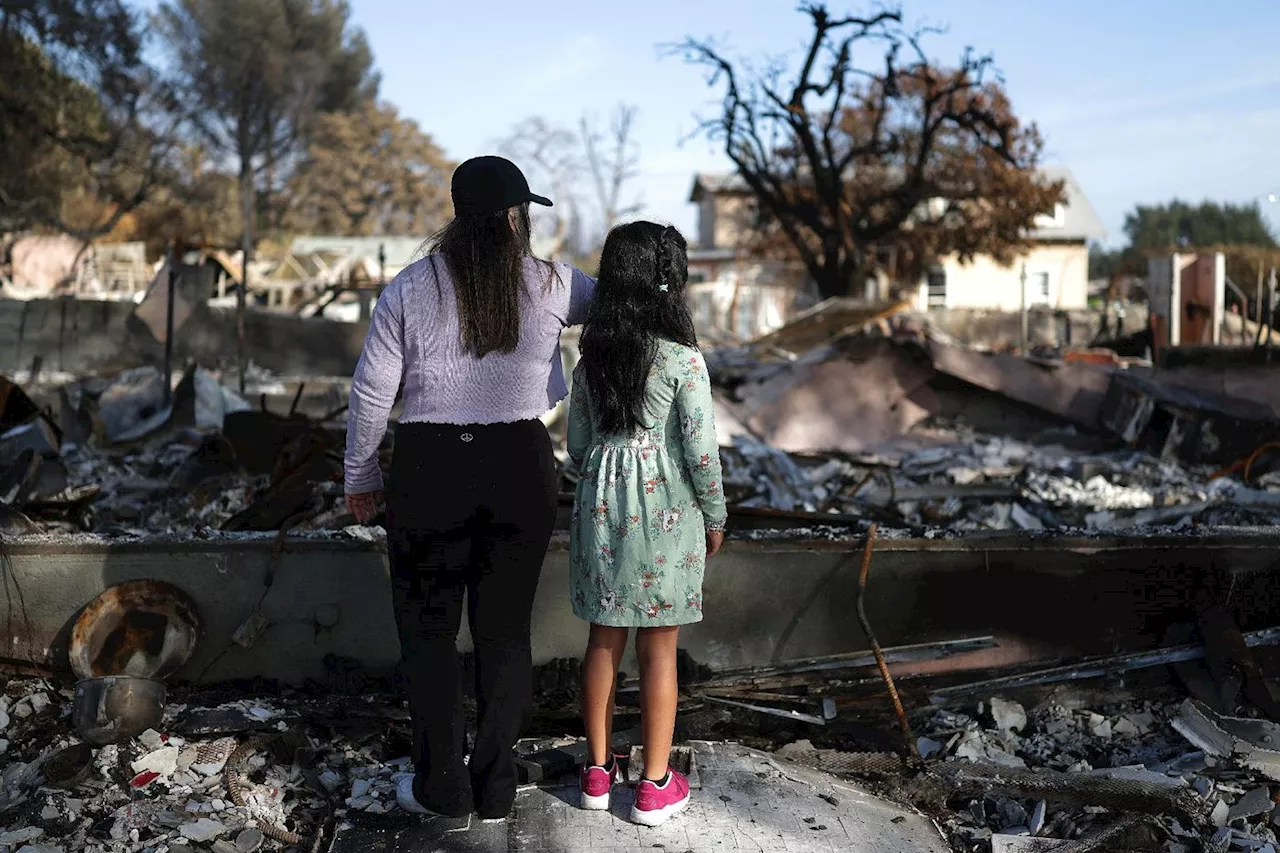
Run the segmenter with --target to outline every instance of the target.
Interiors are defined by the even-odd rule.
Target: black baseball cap
[[[482,156],[466,160],[457,167],[452,177],[451,192],[455,213],[459,215],[481,215],[494,213],[528,203],[534,203],[550,207],[552,203],[549,199],[532,193],[524,175],[513,162],[498,156]]]

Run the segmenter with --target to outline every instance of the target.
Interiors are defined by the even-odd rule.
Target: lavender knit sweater
[[[554,273],[531,258],[526,263],[526,294],[521,306],[521,329],[518,347],[512,353],[490,353],[480,360],[462,350],[454,286],[442,256],[431,255],[406,267],[384,290],[377,303],[351,388],[345,461],[345,493],[366,493],[384,488],[376,456],[399,388],[403,382],[403,423],[486,424],[538,418],[568,395],[559,348],[559,334],[564,327],[582,323],[596,280],[566,264],[555,264]]]

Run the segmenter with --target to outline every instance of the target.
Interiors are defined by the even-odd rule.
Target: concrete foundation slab
[[[724,851],[749,851],[771,853],[945,853],[949,848],[929,818],[877,797],[853,784],[736,745],[695,743],[693,747],[704,784],[685,813],[659,828],[638,827],[628,821],[633,792],[624,786],[615,789],[610,812],[585,812],[576,808],[577,790],[572,781],[521,791],[513,816],[504,822],[482,823],[473,819],[468,830],[446,832],[429,824],[398,831],[354,827],[339,831],[329,853],[417,853],[421,851],[495,853],[582,853],[605,850],[620,853],[708,853]]]
[[[867,612],[884,646],[993,635],[1000,646],[934,663],[940,666],[983,666],[1157,647],[1170,623],[1196,621],[1198,601],[1228,601],[1243,631],[1280,625],[1280,530],[1250,528],[1143,536],[1111,536],[1002,534],[951,539],[883,539],[877,542],[868,585]],[[26,537],[0,544],[0,567],[8,593],[0,617],[5,636],[0,655],[66,669],[66,637],[79,610],[108,586],[136,578],[161,579],[189,593],[200,610],[205,635],[177,680],[208,681],[261,677],[292,683],[324,678],[326,654],[356,659],[372,674],[389,673],[398,657],[383,544],[329,536],[288,539],[275,564],[272,588],[263,586],[273,566],[273,533],[211,539],[147,539],[112,541],[82,537]],[[857,651],[869,647],[854,615],[861,539],[732,540],[708,566],[704,587],[706,619],[682,631],[681,644],[697,661],[718,669]],[[567,540],[555,538],[546,559],[533,613],[534,658],[538,662],[582,656],[588,627],[571,614],[568,589]],[[250,649],[231,645],[231,637],[259,602],[268,625]],[[464,627],[460,647],[468,649]]]

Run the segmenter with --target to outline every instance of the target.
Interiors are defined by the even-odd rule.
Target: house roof
[[[1049,240],[1081,240],[1102,239],[1106,233],[1102,222],[1079,183],[1067,167],[1059,165],[1039,167],[1038,174],[1047,181],[1064,180],[1064,220],[1061,226],[1034,229],[1029,236],[1034,239]],[[704,194],[749,192],[749,187],[738,173],[695,173],[689,201],[694,202],[702,201]]]
[[[1035,229],[1030,236],[1035,239],[1056,240],[1082,240],[1103,239],[1106,234],[1105,227],[1080,185],[1067,167],[1058,165],[1039,167],[1039,175],[1049,181],[1063,180],[1065,200],[1064,205],[1064,221],[1061,227]]]
[[[350,256],[354,258],[368,258],[377,261],[380,246],[384,248],[387,267],[391,269],[399,269],[416,260],[427,237],[380,236],[357,237],[307,235],[295,237],[288,250],[294,257],[318,253]]]
[[[749,192],[749,187],[738,173],[695,173],[689,199],[690,202],[699,202],[705,193],[742,192]]]

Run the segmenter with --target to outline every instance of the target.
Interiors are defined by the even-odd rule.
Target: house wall
[[[919,294],[919,307],[974,308],[1004,311],[1019,311],[1021,307],[1021,277],[1024,263],[1027,273],[1028,305],[1045,305],[1046,301],[1036,292],[1040,274],[1048,274],[1050,293],[1047,305],[1057,309],[1074,310],[1086,308],[1088,300],[1088,252],[1085,243],[1072,244],[1040,244],[1009,266],[1003,266],[988,256],[978,256],[968,263],[961,263],[955,256],[944,260],[940,266],[945,273],[945,306],[930,306],[927,283],[922,283]]]
[[[715,197],[711,229],[712,244],[703,248],[737,248],[745,243],[754,215],[754,203],[749,196],[738,194],[722,194]]]
[[[698,203],[698,221],[697,244],[700,248],[708,249],[716,247],[715,236],[715,228],[717,205],[717,197],[711,193],[704,193]]]

